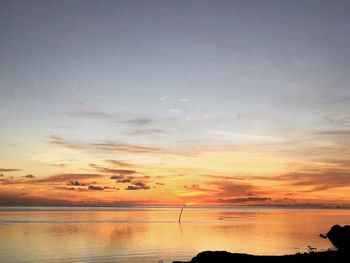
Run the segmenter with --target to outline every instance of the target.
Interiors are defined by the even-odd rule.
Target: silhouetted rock
[[[349,250],[350,250],[350,225],[346,225],[343,227],[342,227],[338,225],[334,225],[326,235],[331,242],[336,248],[344,250],[344,249]]]
[[[298,253],[293,255],[275,256],[260,256],[245,254],[234,253],[230,253],[225,251],[205,251],[200,253],[191,260],[192,261],[186,262],[175,261],[172,263],[223,263],[246,262],[296,262],[299,260],[308,260],[312,261],[317,260],[322,262],[322,260],[345,261],[346,263],[350,259],[350,255],[349,251],[345,250],[338,251],[334,250],[330,250],[328,251],[318,252]]]

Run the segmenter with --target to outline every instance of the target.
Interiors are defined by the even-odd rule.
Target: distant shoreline
[[[174,205],[138,205],[134,204],[130,205],[84,205],[72,204],[62,205],[59,204],[55,205],[0,205],[0,209],[9,208],[13,209],[18,208],[22,209],[25,208],[112,208],[171,208],[177,208],[179,209],[183,206],[179,205],[178,206]],[[346,210],[350,210],[350,206],[344,205],[343,206],[337,205],[331,206],[333,205],[291,205],[293,206],[287,205],[257,205],[223,206],[198,206],[193,205],[189,206],[185,206],[186,209],[223,209],[228,208],[226,209],[233,208],[255,208],[278,209],[323,209]]]

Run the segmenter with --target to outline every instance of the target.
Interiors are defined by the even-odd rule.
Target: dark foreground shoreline
[[[332,243],[336,250],[331,250],[315,252],[297,253],[292,255],[274,256],[269,256],[255,255],[236,253],[232,253],[225,251],[205,251],[200,253],[193,258],[188,263],[220,263],[245,262],[245,261],[252,262],[296,262],[296,260],[320,260],[321,263],[324,260],[331,262],[330,260],[337,262],[350,262],[350,224],[342,227],[338,225],[333,225],[326,235],[320,233],[320,237],[327,239]],[[187,262],[175,261],[172,263],[185,263]]]
[[[194,257],[191,261],[175,261],[172,263],[224,263],[243,262],[247,261],[248,262],[297,262],[297,260],[319,260],[322,262],[321,260],[333,260],[337,262],[350,259],[350,251],[346,250],[327,250],[329,251],[313,252],[303,253],[299,253],[291,255],[277,256],[262,256],[246,254],[235,253],[231,253],[226,251],[207,251],[201,252]]]

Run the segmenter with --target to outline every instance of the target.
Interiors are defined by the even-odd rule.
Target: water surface
[[[350,224],[350,210],[322,209],[296,209],[253,207],[185,208],[182,218],[182,224],[177,224],[180,208],[164,207],[76,208],[25,208],[17,207],[15,208],[0,208],[0,262],[116,262],[120,263],[139,262],[170,262],[174,260],[189,260],[197,253],[204,250],[225,250],[233,252],[274,255],[307,251],[310,245],[320,250],[330,248],[330,242],[320,238],[318,234],[326,232],[333,224]]]

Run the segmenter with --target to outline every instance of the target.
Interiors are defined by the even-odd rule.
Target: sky
[[[294,205],[350,205],[350,2],[345,0],[271,1],[240,0],[196,1],[84,1],[4,1],[0,5],[0,205]]]

